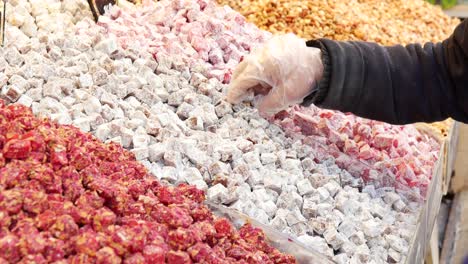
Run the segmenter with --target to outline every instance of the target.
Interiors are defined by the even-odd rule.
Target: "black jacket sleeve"
[[[450,117],[461,122],[468,122],[468,20],[464,20],[455,30],[452,36],[441,43],[426,43],[423,48],[420,44],[412,44],[405,47],[400,45],[388,47],[384,47],[374,43],[362,42],[339,42],[326,39],[321,39],[307,42],[307,46],[321,48],[324,66],[324,74],[315,91],[304,99],[303,105],[309,105],[313,103],[318,106],[353,113],[359,116],[395,124],[405,124],[417,122],[431,122],[440,121]]]

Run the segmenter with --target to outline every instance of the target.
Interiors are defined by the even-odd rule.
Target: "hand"
[[[292,34],[287,34],[274,37],[245,57],[235,70],[228,91],[227,100],[232,104],[238,103],[246,99],[252,92],[256,95],[260,95],[256,100],[255,104],[259,111],[268,114],[275,114],[295,104],[301,103],[305,97],[311,93],[317,82],[322,76],[323,68],[320,49],[307,47],[305,41]]]

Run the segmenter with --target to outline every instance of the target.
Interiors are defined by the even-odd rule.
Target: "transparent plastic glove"
[[[262,46],[255,49],[238,65],[233,74],[228,92],[227,99],[231,104],[239,103],[247,98],[253,91],[255,95],[261,95],[256,97],[254,104],[260,111],[266,114],[275,114],[293,105],[301,103],[305,97],[311,93],[317,82],[321,77],[323,72],[323,65],[321,59],[321,53],[320,49],[307,47],[305,41],[292,34],[275,36]]]

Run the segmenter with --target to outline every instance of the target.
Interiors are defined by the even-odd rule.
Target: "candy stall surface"
[[[411,148],[404,147],[404,141],[394,140],[388,145],[388,136],[366,130],[371,124],[343,114],[322,112],[314,115],[320,119],[320,133],[308,135],[297,130],[301,110],[296,110],[273,122],[263,118],[249,104],[231,105],[223,100],[233,67],[252,49],[272,35],[246,22],[244,17],[227,7],[220,7],[209,1],[187,1],[144,2],[140,7],[123,8],[114,7],[95,24],[90,14],[84,11],[68,12],[64,3],[50,0],[51,7],[35,1],[8,2],[15,8],[24,8],[23,21],[29,21],[34,12],[56,17],[54,11],[69,17],[66,29],[49,31],[47,26],[38,26],[37,35],[28,36],[25,25],[7,27],[7,42],[0,60],[2,96],[8,104],[15,102],[30,106],[35,114],[47,116],[60,123],[73,125],[85,132],[90,132],[102,141],[115,142],[127,149],[161,182],[173,185],[188,183],[206,191],[207,199],[212,203],[225,205],[246,214],[259,222],[298,239],[303,244],[318,251],[338,263],[379,263],[408,261],[408,247],[412,243],[423,206],[419,201],[427,191],[441,145],[409,126],[405,136],[410,136]],[[425,171],[420,173],[410,166],[403,176],[385,165],[402,160],[422,165]],[[375,159],[369,162],[356,159],[352,141],[359,145],[357,134],[368,137],[363,152]],[[356,162],[367,168],[368,176],[362,177],[344,161]],[[397,128],[381,125],[381,129],[398,138]],[[353,131],[339,131],[335,124],[342,124]],[[373,147],[373,140],[380,137],[381,147]],[[405,150],[423,154],[416,156],[402,154]],[[57,23],[44,17],[41,24]],[[364,128],[363,132],[355,133],[353,126]],[[73,14],[83,14],[80,19],[72,19]],[[337,139],[326,134],[327,127]],[[401,193],[404,188],[410,188],[411,192]],[[69,2],[79,7],[83,2]],[[334,124],[327,124],[329,118],[334,120]]]

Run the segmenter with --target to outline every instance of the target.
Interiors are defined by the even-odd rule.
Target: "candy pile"
[[[308,136],[307,141],[313,143],[319,143],[326,147],[326,151],[332,154],[336,159],[337,164],[366,181],[377,182],[381,179],[383,173],[395,180],[395,187],[404,186],[420,190],[425,197],[432,175],[432,169],[437,161],[440,148],[440,143],[429,136],[421,134],[412,126],[393,126],[385,123],[373,121],[334,111],[325,110],[312,106],[307,108],[295,107],[288,112],[278,113],[276,122],[289,131]],[[358,166],[356,160],[362,161],[363,166]]]
[[[63,34],[50,34],[29,38],[17,27],[7,27],[7,44],[0,59],[0,82],[3,88],[0,95],[9,103],[17,102],[30,106],[35,114],[48,116],[64,124],[72,124],[104,141],[116,142],[129,149],[142,164],[163,182],[173,184],[188,183],[206,191],[208,200],[235,208],[264,223],[273,225],[277,230],[293,234],[306,244],[333,258],[340,264],[350,261],[365,262],[404,262],[414,232],[420,205],[409,197],[399,195],[391,181],[384,184],[366,183],[338,167],[330,153],[322,152],[296,135],[287,136],[282,128],[260,117],[256,110],[246,105],[231,105],[223,100],[232,67],[255,45],[270,36],[244,21],[238,13],[202,0],[167,1],[148,3],[137,9],[113,8],[96,26],[89,16]],[[181,30],[199,28],[192,33]],[[421,137],[421,142],[427,144],[426,138]],[[417,150],[424,145],[415,144]],[[25,5],[21,0],[16,6]]]
[[[229,82],[232,70],[239,62],[242,56],[248,52],[255,44],[260,43],[269,38],[270,34],[260,30],[252,24],[246,22],[243,16],[227,7],[219,7],[209,0],[189,1],[177,0],[170,2],[166,1],[156,4],[152,2],[148,2],[133,13],[127,13],[118,8],[114,8],[108,16],[102,16],[97,24],[105,28],[105,32],[116,36],[121,46],[126,49],[144,49],[151,53],[159,64],[158,71],[164,73],[168,73],[171,67],[182,71],[188,66],[192,66],[209,78],[215,78],[225,83]]]
[[[267,244],[261,231],[248,225],[236,231],[226,219],[214,217],[210,211],[203,203],[205,197],[202,191],[188,185],[173,187],[163,186],[136,161],[131,153],[114,144],[102,144],[90,135],[70,126],[60,126],[46,119],[41,120],[34,117],[30,109],[18,104],[6,106],[0,101],[0,194],[0,262],[44,263],[68,260],[72,263],[159,263],[200,263],[295,263],[294,258],[281,253]]]
[[[367,0],[338,1],[328,0],[243,0],[239,1],[233,0],[217,0],[218,4],[230,6],[244,15],[251,22],[255,24],[260,28],[275,33],[292,32],[307,39],[324,38],[329,38],[337,40],[359,40],[377,42],[383,45],[406,44],[424,41],[440,41],[448,37],[459,22],[458,19],[451,18],[444,14],[441,9],[423,0],[410,1],[398,0],[381,1]]]

